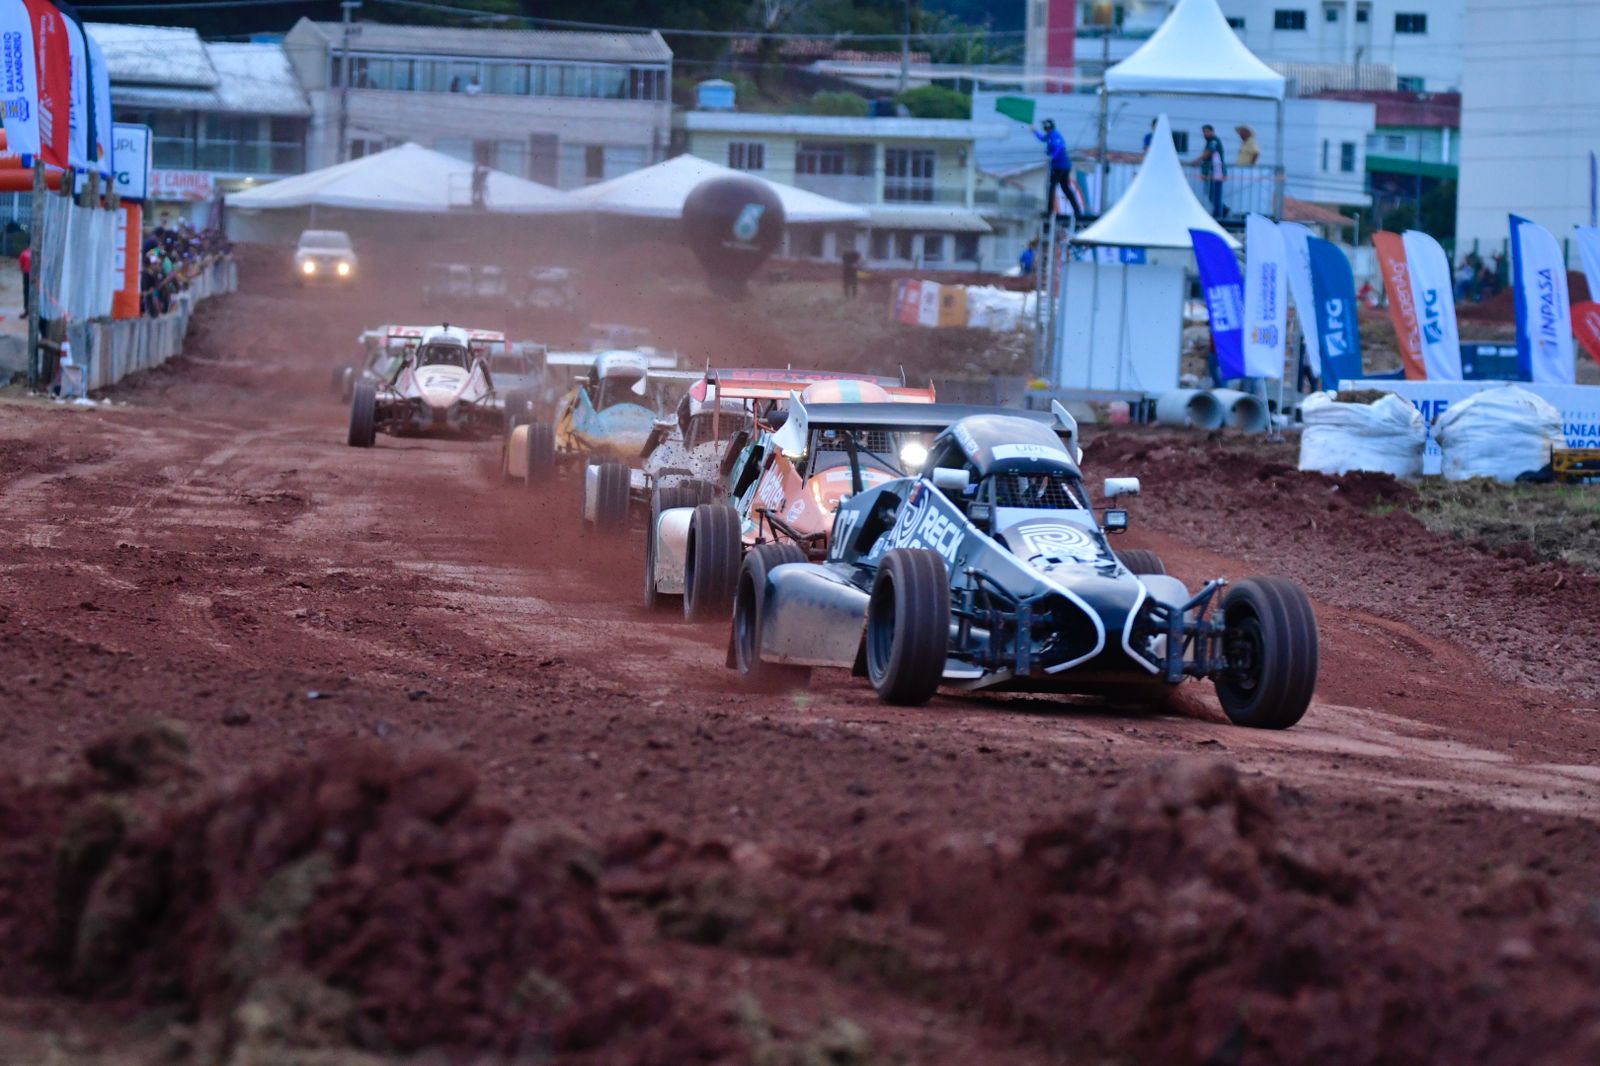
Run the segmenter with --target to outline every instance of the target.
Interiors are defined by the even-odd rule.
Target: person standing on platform
[[[1061,188],[1074,213],[1080,217],[1085,213],[1072,184],[1072,162],[1063,138],[1052,119],[1044,119],[1041,130],[1034,130],[1034,135],[1044,144],[1049,163],[1049,179],[1046,192],[1046,211],[1053,211],[1054,192],[1057,187]]]

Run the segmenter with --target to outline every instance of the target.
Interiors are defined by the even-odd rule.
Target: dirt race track
[[[1313,478],[1254,443],[1127,431],[1090,435],[1087,472],[1144,478],[1127,546],[1156,548],[1184,579],[1282,572],[1307,584],[1320,616],[1324,665],[1316,703],[1300,727],[1277,734],[1230,728],[1200,685],[1156,715],[1030,698],[939,697],[922,710],[881,706],[863,683],[821,672],[803,695],[751,696],[721,666],[725,633],[643,613],[638,545],[583,538],[568,488],[537,496],[498,484],[496,445],[384,438],[370,451],[344,446],[346,412],[326,395],[327,368],[365,325],[404,316],[362,294],[301,293],[247,277],[247,291],[203,308],[187,356],[115,392],[118,405],[87,412],[11,402],[0,412],[0,1061],[314,1063],[397,1061],[643,1063],[1571,1063],[1600,1061],[1600,581],[1572,568],[1436,538],[1404,514],[1404,491],[1386,480]]]

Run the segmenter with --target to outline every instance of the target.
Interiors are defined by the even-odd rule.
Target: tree
[[[1446,241],[1454,238],[1456,231],[1457,189],[1455,181],[1442,181],[1423,195],[1419,228],[1441,241]]]
[[[898,94],[895,98],[896,102],[905,105],[914,118],[966,119],[971,117],[971,99],[968,95],[936,85],[927,85]]]
[[[836,116],[867,117],[870,109],[868,100],[854,93],[822,90],[815,93],[812,97],[809,110],[811,114]]]

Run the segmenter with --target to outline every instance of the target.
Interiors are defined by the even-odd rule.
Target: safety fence
[[[133,373],[160,365],[181,351],[188,331],[190,317],[199,302],[209,297],[235,291],[237,287],[237,263],[227,258],[214,261],[195,274],[184,291],[174,294],[169,311],[159,316],[116,320],[104,319],[92,321],[69,320],[66,330],[76,362],[86,367],[86,386],[91,389],[110,387]]]

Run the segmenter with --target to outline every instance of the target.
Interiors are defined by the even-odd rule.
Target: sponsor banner
[[[1243,280],[1235,254],[1224,239],[1215,233],[1197,229],[1190,229],[1206,303],[1220,379],[1227,380],[1246,376],[1243,348]]]
[[[1244,303],[1243,358],[1246,376],[1277,379],[1283,377],[1287,310],[1287,273],[1285,244],[1281,233],[1273,222],[1257,213],[1246,217],[1246,258]]]
[[[146,200],[149,191],[152,132],[148,126],[118,122],[113,129],[113,144],[112,157],[115,167],[114,182],[117,193],[125,199]]]
[[[916,325],[920,314],[921,282],[916,280],[901,280],[897,283],[895,300],[892,316],[897,323],[908,325]]]
[[[92,134],[89,91],[88,54],[85,35],[80,23],[64,14],[70,66],[69,145],[68,157],[70,166],[76,170],[87,170],[91,164],[90,154]]]
[[[1580,226],[1575,228],[1575,238],[1588,287],[1590,300],[1600,302],[1600,227],[1590,226]]]
[[[916,324],[927,327],[936,327],[939,323],[940,293],[940,285],[935,282],[922,281],[920,288],[920,297]]]
[[[1516,383],[1547,401],[1560,412],[1568,448],[1600,448],[1600,386],[1563,385],[1540,383]],[[1395,393],[1415,405],[1431,428],[1434,422],[1448,407],[1486,388],[1497,387],[1504,382],[1420,382],[1374,379],[1359,379],[1345,382],[1346,387],[1357,389],[1374,389]]]
[[[1405,379],[1424,380],[1428,377],[1422,355],[1417,314],[1405,247],[1400,235],[1389,231],[1378,231],[1373,237],[1403,367]]]
[[[1572,384],[1575,379],[1575,360],[1570,326],[1571,316],[1564,255],[1560,245],[1549,231],[1525,218],[1513,214],[1510,218],[1511,229],[1512,281],[1515,297],[1519,359],[1528,380],[1537,383]]]
[[[1592,359],[1600,364],[1600,302],[1586,301],[1572,306],[1571,316],[1573,332]]]
[[[1459,381],[1463,379],[1461,352],[1455,312],[1453,285],[1449,260],[1439,243],[1426,233],[1412,230],[1403,234],[1403,245],[1409,269],[1411,289],[1419,331],[1419,341],[1428,381]]]
[[[1148,252],[1144,247],[1096,246],[1072,245],[1070,253],[1073,262],[1094,262],[1107,265],[1146,265],[1148,261]]]
[[[40,143],[40,156],[47,165],[64,168],[69,165],[71,143],[70,132],[71,70],[70,32],[66,18],[47,0],[24,0],[32,20],[38,107],[37,118]]]
[[[39,155],[38,91],[32,17],[26,5],[19,0],[0,4],[0,113],[9,153],[31,157]]]
[[[213,200],[215,193],[215,185],[212,175],[207,172],[179,170],[150,170],[149,200],[162,202],[184,201],[203,202]]]
[[[1363,366],[1353,274],[1349,262],[1336,245],[1324,239],[1313,237],[1307,241],[1318,335],[1321,341],[1323,387],[1337,389],[1342,381],[1363,376]]]
[[[1312,235],[1309,229],[1302,224],[1291,222],[1279,222],[1279,228],[1284,238],[1289,289],[1297,312],[1297,321],[1305,341],[1308,362],[1316,376],[1321,377],[1321,346],[1311,276],[1308,242]]]
[[[109,70],[98,42],[91,36],[87,38],[89,53],[91,130],[93,139],[91,158],[95,161],[101,175],[107,182],[111,181],[115,172],[114,144]]]
[[[137,203],[125,203],[121,205],[114,260],[112,316],[116,319],[131,319],[140,317],[140,251],[142,239],[142,206]]]

